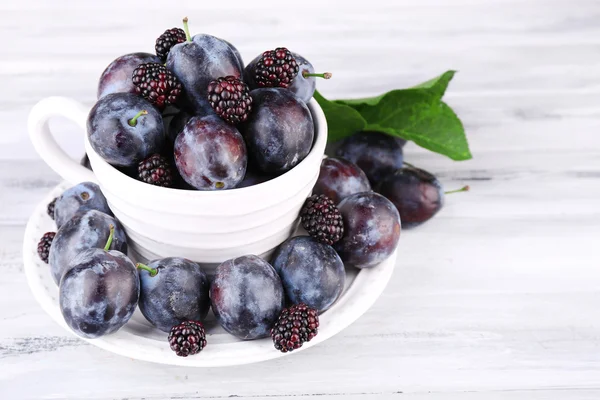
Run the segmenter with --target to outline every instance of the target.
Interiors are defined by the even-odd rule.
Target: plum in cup
[[[186,35],[186,41],[173,46],[168,53],[166,65],[168,69],[172,71],[182,84],[184,88],[184,93],[189,107],[196,112],[210,109],[207,97],[209,83],[217,78],[227,76],[241,77],[243,67],[240,63],[241,59],[236,49],[225,40],[206,34],[199,34],[191,37],[188,29],[187,18],[184,18],[184,28]]]
[[[282,88],[264,88],[253,90],[250,94],[253,100],[253,111],[247,120],[240,128],[248,146],[248,150],[254,165],[261,171],[268,174],[281,174],[293,168],[307,156],[311,149],[314,137],[314,126],[312,117],[306,104],[289,90]]]
[[[97,98],[99,99],[111,93],[135,93],[135,86],[132,80],[133,71],[141,64],[148,63],[157,63],[161,61],[155,54],[141,53],[135,53],[127,54],[117,58],[109,64],[102,74],[99,80],[97,92]]]
[[[246,147],[242,136],[236,128],[228,124],[216,116],[210,116],[202,118],[194,117],[190,119],[176,139],[174,149],[175,163],[182,178],[190,185],[199,190],[217,190],[234,188],[242,181],[245,175],[247,166],[247,156]]]
[[[125,93],[114,93],[106,96],[99,100],[90,111],[87,122],[87,133],[92,148],[106,161],[113,166],[128,167],[136,166],[138,162],[153,154],[161,151],[165,143],[164,127],[161,115],[154,106],[144,99],[133,94]]]
[[[290,85],[288,89],[294,93],[305,102],[308,102],[312,97],[316,89],[316,78],[330,79],[333,75],[329,72],[321,73],[315,73],[315,69],[311,63],[303,57],[296,53],[292,53],[299,68],[299,72]]]

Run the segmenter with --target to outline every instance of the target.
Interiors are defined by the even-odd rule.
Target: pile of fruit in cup
[[[222,328],[245,341],[271,336],[276,349],[286,353],[300,347],[318,334],[319,315],[331,307],[343,293],[347,268],[374,268],[393,253],[399,240],[401,227],[413,227],[431,218],[443,205],[444,192],[439,181],[430,173],[403,163],[402,140],[381,133],[360,132],[341,143],[335,157],[324,158],[312,196],[307,199],[299,215],[308,236],[292,237],[279,246],[269,263],[253,254],[228,260],[219,265],[211,282],[199,264],[176,256],[135,265],[127,256],[127,237],[119,221],[115,219],[98,185],[90,182],[79,183],[48,204],[48,214],[55,220],[57,232],[47,232],[38,243],[38,254],[50,267],[52,277],[59,287],[60,308],[68,326],[84,338],[96,338],[113,333],[127,323],[138,305],[146,320],[168,335],[169,346],[179,357],[199,353],[207,344],[203,321],[211,308]],[[309,61],[283,47],[264,52],[244,68],[239,52],[228,42],[206,34],[190,37],[184,18],[185,31],[173,27],[156,40],[156,54],[136,53],[119,57],[109,65],[100,78],[98,100],[88,116],[88,136],[93,149],[110,164],[149,184],[185,189],[221,190],[258,184],[290,170],[310,152],[315,129],[306,103],[315,91],[315,76],[328,77],[332,74],[316,74]],[[163,113],[179,108],[165,130]]]

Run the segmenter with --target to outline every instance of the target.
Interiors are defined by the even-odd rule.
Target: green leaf
[[[457,71],[450,70],[437,77],[412,87],[412,89],[432,89],[438,93],[440,100],[443,95],[449,83],[453,78],[456,72]]]
[[[383,132],[395,136],[410,140],[427,149],[447,156],[455,160],[464,160],[472,158],[462,123],[450,107],[440,100],[455,72],[448,71],[438,77],[411,88],[391,91],[380,96],[364,99],[328,101],[316,92],[315,97],[324,109],[329,124],[330,140],[338,140],[360,130]],[[354,114],[350,109],[358,113]]]
[[[462,123],[453,111],[447,104],[441,102],[436,106],[421,110],[415,118],[413,123],[408,124],[402,129],[398,129],[375,123],[369,123],[364,130],[382,132],[413,141],[418,145],[429,150],[445,155],[454,160],[458,161],[471,159],[472,156],[470,152]]]
[[[437,77],[422,83],[411,88],[395,90],[393,92],[400,91],[410,93],[415,93],[425,91],[429,93],[440,101],[449,83],[455,75],[455,71],[450,70]],[[342,100],[336,100],[335,102],[339,104],[343,104],[352,106],[364,104],[373,105],[377,105],[382,99],[384,97],[391,92],[389,92],[378,96],[369,98]]]
[[[326,99],[316,90],[313,96],[317,101],[323,110],[327,119],[328,131],[328,141],[336,141],[360,131],[364,130],[367,123],[358,111],[349,106],[333,102]]]

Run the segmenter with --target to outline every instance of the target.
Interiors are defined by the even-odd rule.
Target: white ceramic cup
[[[61,149],[52,136],[48,123],[53,116],[65,117],[75,122],[85,131],[89,110],[77,101],[60,97],[49,97],[36,104],[29,114],[28,127],[30,138],[37,152],[46,163],[64,179],[74,184],[84,181],[93,181],[99,184],[114,214],[123,225],[129,238],[129,247],[140,261],[171,256],[185,257],[201,263],[213,264],[247,254],[266,256],[293,233],[297,226],[298,214],[303,203],[310,194],[318,176],[327,140],[327,124],[322,110],[314,98],[308,103],[315,125],[315,141],[309,155],[294,168],[281,176],[260,184],[244,188],[219,191],[197,191],[162,188],[138,181],[122,173],[107,163],[92,148],[85,133],[82,137],[93,171],[87,169],[71,158]]]

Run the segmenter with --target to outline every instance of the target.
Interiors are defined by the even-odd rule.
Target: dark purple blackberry
[[[287,88],[298,74],[299,68],[295,59],[291,53],[287,48],[281,47],[274,50],[265,51],[256,64],[254,80],[259,87],[278,87]]]
[[[154,154],[138,164],[138,179],[149,184],[165,187],[171,187],[173,183],[173,172],[170,164],[165,157],[158,154]]]
[[[246,121],[252,109],[252,99],[249,93],[249,89],[247,85],[239,79],[233,76],[226,76],[210,82],[208,86],[208,100],[211,106],[220,117],[227,122],[233,125]]]
[[[273,340],[275,348],[283,353],[290,352],[301,347],[306,342],[308,342],[318,334],[319,320],[317,310],[309,308],[306,304],[301,303],[290,307],[283,310],[274,326],[271,330],[271,336]]]
[[[134,71],[132,76],[132,80],[135,87],[136,94],[141,95],[156,106],[159,110],[163,110],[167,105],[176,103],[178,98],[182,91],[182,85],[172,72],[163,65],[158,63],[146,63],[138,66]]]
[[[300,214],[302,225],[309,235],[325,244],[332,245],[342,238],[344,230],[342,217],[340,212],[331,199],[324,195],[313,195],[307,199],[302,208]]]
[[[54,219],[54,211],[57,198],[55,197],[47,206],[47,213],[50,217],[53,221]]]
[[[207,345],[204,326],[200,322],[194,321],[185,321],[171,328],[168,338],[170,347],[178,356],[185,357],[199,353]]]
[[[56,234],[56,232],[48,232],[43,235],[38,244],[37,249],[38,254],[40,258],[43,262],[48,263],[48,260],[50,248]]]
[[[155,46],[155,50],[158,57],[164,62],[166,62],[167,56],[171,48],[175,45],[186,41],[186,35],[183,29],[177,28],[173,28],[167,30],[161,35],[157,38]]]

